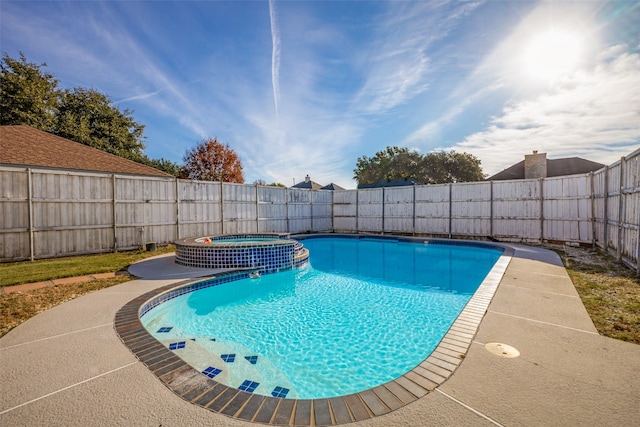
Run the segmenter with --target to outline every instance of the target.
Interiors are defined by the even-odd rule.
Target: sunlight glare
[[[580,38],[575,34],[568,31],[555,29],[547,31],[536,35],[527,46],[524,51],[524,67],[527,74],[531,77],[545,80],[554,79],[559,77],[574,70],[581,56],[582,44]]]

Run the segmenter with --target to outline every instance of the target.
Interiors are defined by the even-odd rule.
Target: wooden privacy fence
[[[514,242],[562,241],[598,246],[639,271],[640,219],[640,149],[615,163],[591,174],[532,180],[497,181],[354,190],[321,191],[238,184],[203,182],[175,179],[5,167],[0,168],[0,261],[6,261],[124,250],[143,246],[147,242],[167,243],[181,238],[219,234],[269,232],[304,233],[309,232],[392,233],[459,238],[485,238]]]

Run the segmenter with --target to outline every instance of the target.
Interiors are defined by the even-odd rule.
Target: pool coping
[[[329,237],[372,238],[377,239],[472,246],[478,246],[502,250],[502,254],[433,352],[420,364],[400,377],[371,389],[348,395],[330,398],[306,400],[300,399],[284,399],[250,393],[227,386],[207,377],[192,367],[150,334],[141,323],[139,314],[142,307],[156,297],[189,284],[241,272],[234,270],[218,275],[182,281],[158,288],[141,295],[125,304],[116,314],[114,322],[115,331],[127,348],[166,386],[182,399],[211,411],[241,420],[270,425],[336,425],[365,420],[392,412],[425,396],[447,381],[462,362],[514,253],[514,249],[505,245],[477,241],[436,239],[396,236],[328,234]],[[306,237],[323,237],[319,235],[298,236],[302,241]]]

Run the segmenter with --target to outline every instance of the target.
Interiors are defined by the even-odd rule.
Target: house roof
[[[603,168],[606,165],[577,157],[569,157],[571,158],[547,159],[547,177],[553,177],[589,173]],[[489,181],[505,180],[524,179],[525,175],[525,162],[523,160],[510,167],[488,178]]]
[[[318,190],[322,189],[322,185],[314,181],[303,181],[296,184],[289,188],[305,189],[309,189]]]
[[[387,179],[383,179],[371,184],[359,184],[358,189],[376,188],[387,187],[398,187],[403,186],[422,185],[421,183],[412,178],[398,178],[389,180]]]
[[[25,125],[15,125],[13,126],[0,126],[0,164],[16,166],[38,167],[113,173],[167,177],[171,175],[154,168],[60,137]]]
[[[321,190],[344,190],[344,188],[334,183],[331,183],[321,188]]]

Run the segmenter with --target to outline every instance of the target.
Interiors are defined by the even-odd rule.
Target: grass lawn
[[[571,279],[596,328],[601,335],[621,340],[640,344],[640,278],[630,269],[617,263],[611,256],[597,251],[580,248],[562,247],[553,248],[561,257]]]
[[[171,253],[176,249],[173,245],[160,247],[155,252],[134,251],[67,258],[61,258],[19,262],[0,265],[0,283],[4,286],[50,280],[75,276],[124,270],[132,263],[150,257],[166,253]],[[67,301],[91,292],[119,284],[134,279],[126,273],[112,278],[94,280],[89,282],[52,286],[29,291],[4,294],[0,294],[0,337],[31,317],[48,309]]]
[[[114,272],[126,269],[131,264],[148,257],[174,252],[176,248],[172,245],[161,247],[156,251],[152,252],[140,251],[133,251],[63,258],[56,258],[0,264],[0,286],[5,286],[36,282],[99,273]]]
[[[587,310],[600,334],[613,338],[640,344],[640,278],[631,270],[617,263],[609,256],[593,250],[560,246],[546,246],[559,254]],[[104,272],[111,272],[123,270],[130,264],[145,258],[174,251],[174,246],[168,246],[153,252],[136,251],[110,254],[3,264],[0,268],[0,284],[5,285],[27,283]],[[0,294],[0,336],[4,335],[10,330],[31,317],[54,306],[87,293],[131,280],[130,276],[125,275],[112,278],[95,280],[90,282],[48,287],[20,293]]]

